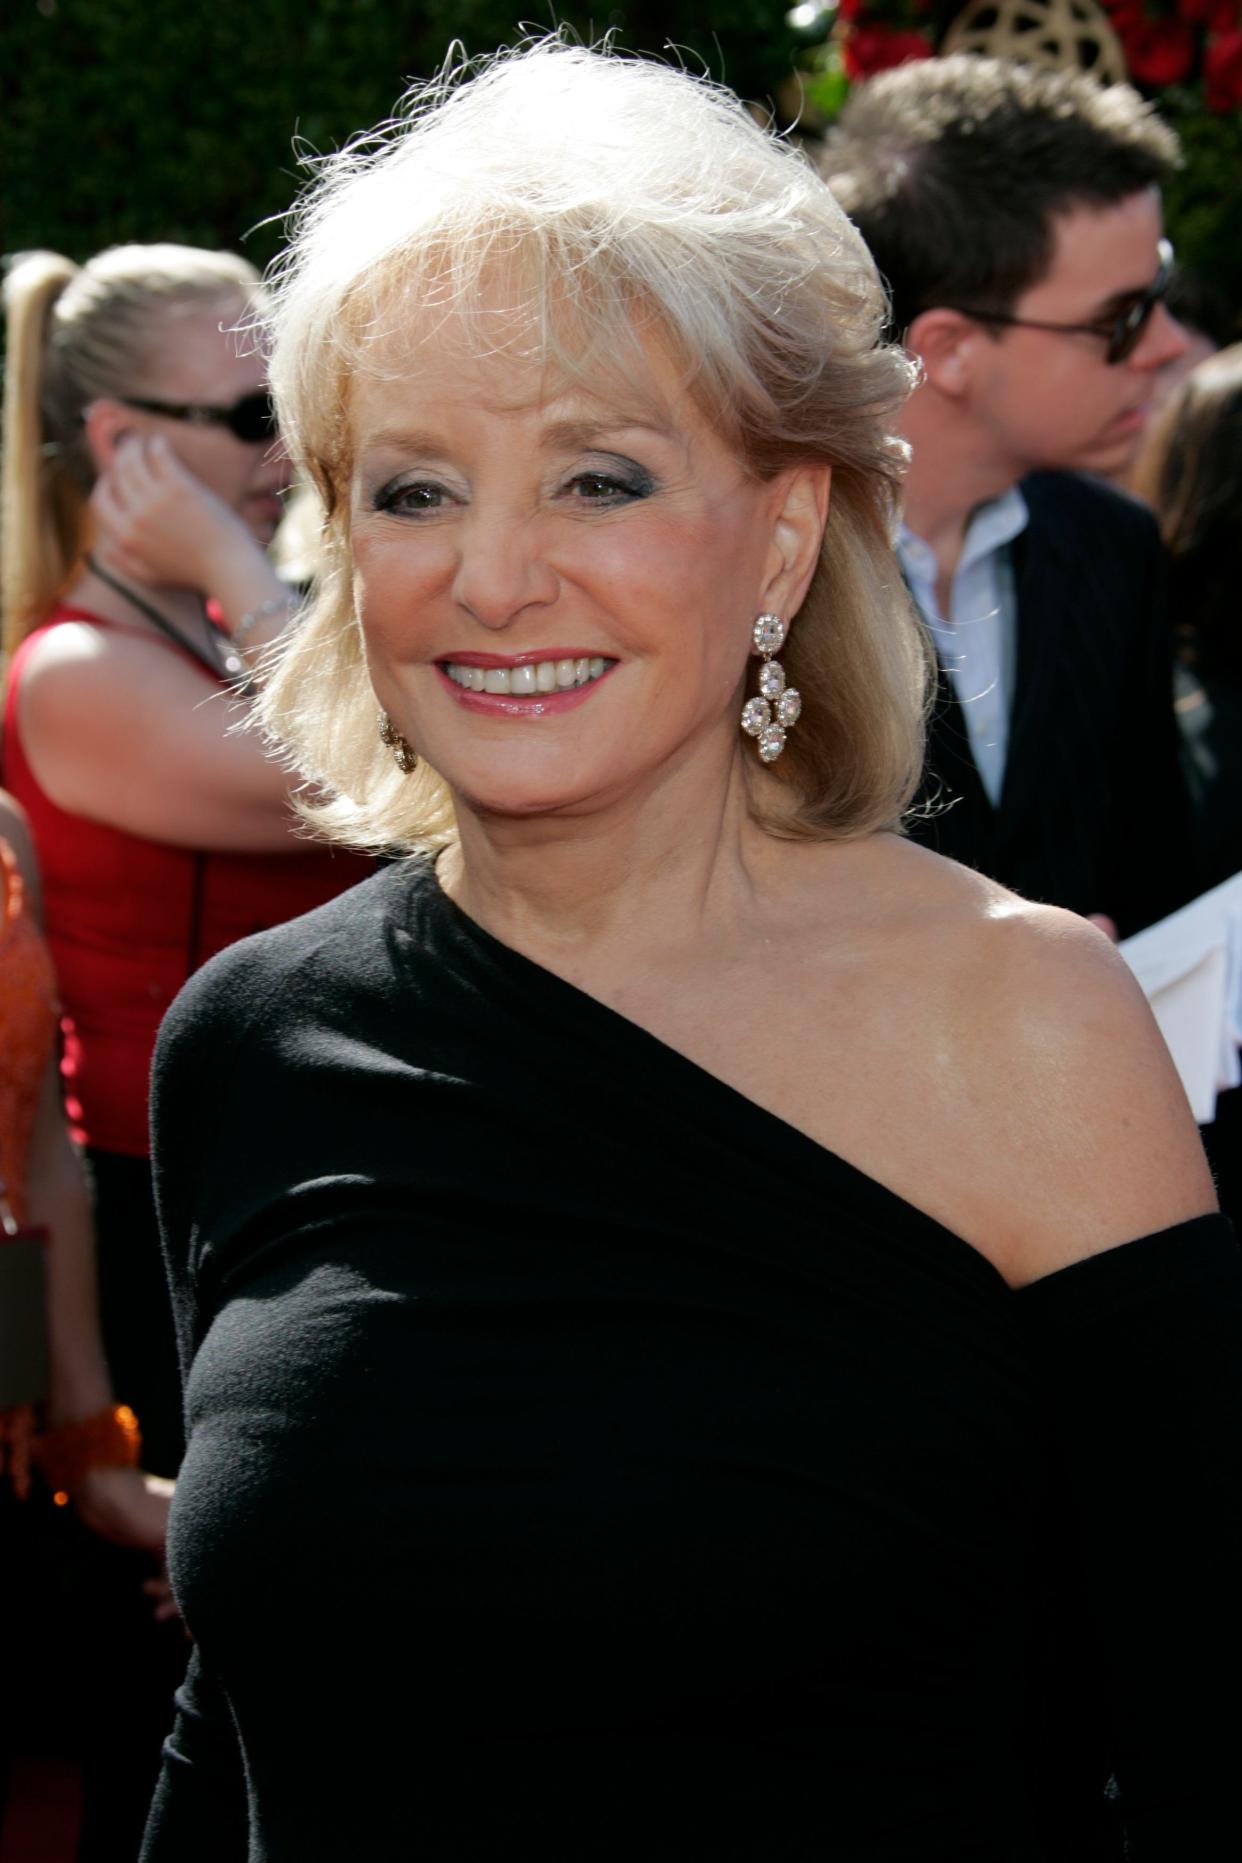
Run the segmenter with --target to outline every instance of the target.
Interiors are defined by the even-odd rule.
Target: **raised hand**
[[[163,436],[124,435],[117,443],[112,462],[98,477],[90,501],[97,532],[95,552],[103,563],[124,579],[151,587],[189,588],[211,595],[224,563],[238,559],[263,563],[262,551],[240,516],[183,465]]]

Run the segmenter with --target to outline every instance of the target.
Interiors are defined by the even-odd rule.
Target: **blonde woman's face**
[[[418,348],[410,367],[355,379],[351,394],[352,470],[349,505],[357,607],[376,696],[401,730],[462,799],[482,814],[522,815],[601,808],[694,758],[726,767],[743,743],[737,721],[751,627],[781,562],[780,517],[786,482],[756,482],[685,396],[669,363],[654,347],[646,352],[643,379],[627,403],[551,378],[540,364],[510,355],[472,356],[448,333]]]
[[[143,397],[175,404],[224,409],[266,385],[266,364],[259,354],[238,352],[248,346],[229,332],[248,315],[245,303],[224,301],[217,305],[196,308],[174,318],[166,340],[153,356]],[[223,424],[196,422],[136,411],[134,428],[163,434],[184,466],[239,516],[263,546],[270,542],[283,513],[282,496],[292,477],[288,461],[278,442],[241,440]]]

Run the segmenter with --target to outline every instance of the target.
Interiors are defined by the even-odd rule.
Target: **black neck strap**
[[[236,680],[245,673],[245,665],[236,653],[228,653],[219,658],[186,636],[151,602],[107,571],[92,554],[87,554],[86,561],[88,568],[117,595],[143,615],[166,636],[215,677],[224,675]],[[205,627],[211,625],[204,614]]]

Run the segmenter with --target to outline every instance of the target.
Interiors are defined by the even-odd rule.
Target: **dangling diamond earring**
[[[785,747],[787,730],[795,724],[801,713],[801,699],[797,689],[787,686],[783,669],[774,657],[784,645],[788,630],[787,623],[775,613],[764,613],[757,618],[752,631],[753,651],[764,659],[759,676],[760,696],[749,699],[743,709],[740,722],[744,732],[757,739],[758,756],[766,764],[774,763]]]
[[[417,761],[417,754],[407,740],[399,733],[386,712],[381,710],[378,714],[377,720],[380,740],[392,753],[396,765],[403,774],[408,775],[415,769]]]

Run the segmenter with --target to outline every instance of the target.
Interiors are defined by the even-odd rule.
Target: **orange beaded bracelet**
[[[31,1456],[53,1494],[56,1505],[65,1505],[92,1467],[138,1467],[141,1453],[141,1433],[136,1415],[128,1405],[116,1404],[88,1418],[58,1426],[36,1439]]]

